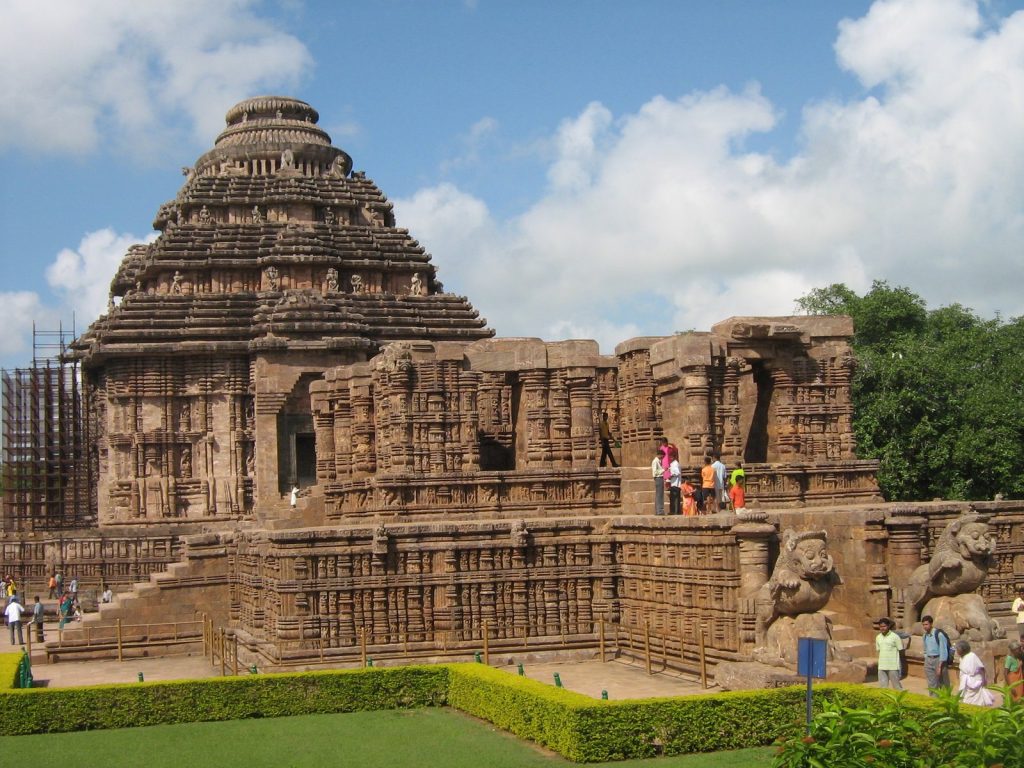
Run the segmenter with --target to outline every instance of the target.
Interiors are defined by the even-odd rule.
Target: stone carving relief
[[[261,211],[258,206],[254,206],[252,210],[252,223],[257,225],[261,225],[265,223],[265,219],[264,215]]]
[[[827,605],[834,587],[841,582],[827,544],[826,531],[797,531],[789,529],[784,532],[779,555],[769,581],[761,587],[755,598],[757,617],[756,637],[758,646],[752,654],[756,661],[772,666],[791,667],[795,666],[798,638],[805,637],[824,639],[827,643],[831,679],[863,680],[866,671],[864,667],[853,663],[852,657],[833,641],[830,620],[820,611]]]
[[[947,525],[937,542],[931,560],[914,571],[905,590],[905,624],[908,628],[924,614],[933,615],[936,625],[944,630],[954,640],[962,636],[970,640],[991,640],[1005,637],[1005,632],[987,611],[982,597],[975,591],[983,584],[995,562],[996,537],[989,529],[987,516],[971,512],[964,515]]]
[[[324,222],[329,226],[333,226],[336,222],[336,217],[331,207],[327,207],[324,211]]]
[[[365,285],[362,276],[358,274],[353,274],[350,279],[351,289],[352,287],[352,293],[357,294],[361,294],[365,292]]]
[[[182,281],[183,277],[180,271],[176,270],[173,276],[170,291],[171,294],[182,294]]]
[[[280,166],[282,170],[295,170],[294,152],[290,149],[286,149],[281,153]]]
[[[213,219],[212,215],[205,204],[200,208],[199,217],[199,222],[203,224],[213,224]]]
[[[339,289],[339,279],[338,272],[334,267],[328,269],[326,277],[326,288],[327,292],[337,292]]]
[[[411,296],[421,296],[424,294],[423,287],[423,283],[419,273],[414,273],[411,279],[410,292]]]
[[[274,266],[268,266],[264,271],[265,280],[269,287],[269,290],[276,291],[280,289],[279,274],[278,269]]]

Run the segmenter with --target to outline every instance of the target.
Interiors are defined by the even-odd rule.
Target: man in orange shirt
[[[719,505],[717,495],[715,489],[715,481],[716,473],[710,456],[705,456],[704,465],[701,470],[701,491],[703,499],[703,512],[713,514],[719,512]]]

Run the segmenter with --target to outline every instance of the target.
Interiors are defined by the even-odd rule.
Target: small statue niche
[[[179,476],[183,479],[190,479],[192,476],[192,459],[191,448],[187,446],[182,449],[179,467]]]
[[[415,296],[423,296],[423,282],[419,273],[413,273],[410,283],[410,295]]]
[[[213,224],[213,217],[206,205],[203,205],[200,210],[198,218],[200,223],[205,224]]]
[[[264,270],[264,274],[265,280],[269,287],[269,290],[274,291],[280,290],[279,270],[275,266],[271,265]]]
[[[329,293],[337,292],[339,289],[339,280],[338,271],[333,267],[328,269],[326,277],[326,291]]]
[[[261,211],[258,206],[254,206],[252,210],[252,223],[257,225],[261,225],[265,223],[265,216]]]
[[[182,292],[182,281],[183,277],[180,271],[176,270],[173,276],[170,288],[170,293],[180,295]]]
[[[324,211],[324,222],[329,226],[335,225],[336,221],[336,217],[331,207],[327,207]]]
[[[365,285],[362,276],[358,274],[353,274],[350,279],[350,282],[353,294],[361,294],[365,292]]]

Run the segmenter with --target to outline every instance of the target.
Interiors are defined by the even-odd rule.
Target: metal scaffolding
[[[0,371],[0,398],[2,402],[3,438],[2,463],[3,497],[0,515],[0,532],[65,530],[93,526],[96,522],[96,490],[95,485],[97,456],[92,439],[93,430],[83,394],[79,363],[67,356],[67,343],[76,335],[61,328],[53,333],[33,330],[33,362],[31,367]]]

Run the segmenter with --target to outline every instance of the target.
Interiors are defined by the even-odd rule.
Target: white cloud
[[[76,249],[65,248],[59,252],[46,271],[46,278],[53,291],[62,301],[62,305],[75,313],[77,327],[84,328],[106,310],[110,283],[129,247],[139,242],[152,242],[158,234],[153,232],[144,240],[130,234],[118,234],[108,227],[85,235]]]
[[[110,141],[140,156],[152,153],[182,128],[179,115],[185,113],[192,121],[185,129],[204,142],[221,129],[224,106],[259,91],[293,88],[312,63],[304,45],[259,16],[255,0],[229,0],[212,4],[199,0],[177,0],[172,3],[137,3],[130,0],[4,0],[0,9],[0,70],[8,74],[0,80],[0,147],[58,153],[93,152],[101,141]]]
[[[470,126],[468,132],[458,137],[459,151],[457,156],[444,160],[441,164],[442,174],[458,168],[477,165],[479,163],[482,149],[498,130],[499,124],[497,120],[486,115]]]
[[[33,324],[42,331],[56,330],[58,326],[57,312],[43,306],[37,293],[30,291],[12,291],[0,293],[0,304],[5,310],[4,334],[0,334],[0,359],[6,367],[28,366],[31,362]]]
[[[754,85],[739,94],[723,88],[675,99],[654,97],[636,113],[616,116],[598,102],[565,120],[548,143],[557,149],[548,169],[549,189],[527,211],[507,221],[494,220],[483,202],[447,183],[395,202],[399,223],[410,228],[502,335],[593,334],[609,352],[616,332],[662,334],[689,328],[703,329],[732,314],[790,314],[796,299],[814,287],[840,281],[862,291],[876,278],[911,287],[935,306],[957,301],[985,313],[1024,314],[1019,288],[1024,279],[1020,245],[1024,240],[1024,133],[1024,11],[1005,19],[983,20],[970,0],[883,0],[861,19],[843,21],[835,45],[838,63],[872,90],[856,99],[808,104],[801,117],[801,150],[785,160],[743,149],[748,135],[772,131],[778,112]]]

